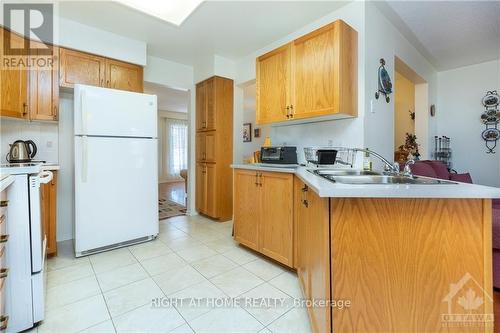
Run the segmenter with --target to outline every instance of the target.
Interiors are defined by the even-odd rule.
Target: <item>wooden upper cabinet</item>
[[[6,66],[4,60],[5,55],[4,48],[4,38],[9,37],[6,35],[10,34],[11,47],[16,48],[22,48],[24,44],[24,38],[21,37],[6,30],[0,29],[1,35],[1,55],[0,88],[0,115],[19,118],[28,118],[28,80],[29,71],[21,66]]]
[[[352,28],[342,21],[338,20],[294,41],[294,90],[293,119],[305,118],[335,114],[357,116],[357,34]]]
[[[135,92],[143,92],[143,67],[141,66],[78,51],[60,48],[60,87],[73,88],[75,84],[81,84],[104,87]]]
[[[216,93],[220,93],[220,89],[215,89],[215,76],[206,81],[206,89],[205,93],[206,103],[205,115],[206,125],[205,130],[216,130],[216,103],[215,105],[216,97]]]
[[[129,91],[136,92],[143,92],[143,68],[140,66],[119,61],[110,59],[106,59],[106,86],[109,88]]]
[[[357,56],[357,32],[340,19],[330,24],[314,31],[262,56],[257,59],[256,77],[257,123],[267,123],[324,116],[336,116],[340,118],[357,116]]]
[[[287,44],[258,58],[256,62],[256,106],[257,104],[256,120],[257,124],[262,124],[282,121],[286,120],[289,113],[290,106],[291,78],[291,44]]]
[[[32,120],[58,120],[59,96],[59,49],[55,46],[53,46],[53,56],[47,56],[35,51],[34,50],[30,56],[35,62],[37,58],[43,61],[48,59],[52,59],[52,66],[38,67],[29,71],[29,118]],[[31,41],[32,47],[43,49],[41,43]]]
[[[200,131],[201,130],[205,130],[207,127],[207,120],[206,116],[207,100],[206,96],[207,94],[207,88],[206,81],[202,81],[196,85],[196,130]]]
[[[106,59],[102,57],[63,48],[60,48],[60,87],[73,88],[75,84],[83,84],[97,86],[104,86],[106,75],[105,71],[106,69]]]

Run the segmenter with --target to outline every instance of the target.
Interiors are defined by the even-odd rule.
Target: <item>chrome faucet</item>
[[[384,163],[385,167],[384,168],[384,173],[391,175],[399,175],[401,172],[399,163],[396,162],[392,163],[385,158],[381,155],[377,153],[372,150],[360,148],[354,148],[354,151],[368,153],[374,156]]]
[[[411,159],[406,162],[404,168],[403,175],[409,177],[413,177],[413,174],[410,166],[414,164],[415,164],[415,160]]]

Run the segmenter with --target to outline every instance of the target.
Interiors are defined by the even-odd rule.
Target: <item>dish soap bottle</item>
[[[363,170],[366,171],[372,171],[372,162],[370,158],[370,154],[367,148],[367,152],[366,150],[363,161]]]

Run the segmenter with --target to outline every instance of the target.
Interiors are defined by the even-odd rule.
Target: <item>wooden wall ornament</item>
[[[486,110],[481,114],[481,119],[486,128],[481,135],[486,144],[488,154],[495,153],[495,149],[498,141],[500,137],[500,130],[498,129],[498,125],[500,121],[500,112],[499,108],[500,102],[500,97],[496,91],[488,91],[481,101]]]

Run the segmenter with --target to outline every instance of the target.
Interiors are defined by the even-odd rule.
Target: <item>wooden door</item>
[[[206,109],[207,109],[206,85],[206,81],[198,83],[196,87],[196,130],[205,130],[207,127]]]
[[[128,63],[120,61],[110,59],[106,59],[106,87],[116,89],[143,93],[143,67],[141,66]]]
[[[216,133],[215,131],[211,131],[209,132],[205,132],[204,138],[205,149],[205,153],[204,157],[205,161],[210,162],[216,162]]]
[[[206,209],[207,204],[206,199],[206,172],[205,168],[206,164],[204,163],[197,163],[196,168],[196,208],[199,212],[204,213],[206,212],[207,208]]]
[[[261,188],[260,198],[261,202],[261,215],[259,227],[260,241],[260,251],[264,254],[282,263],[291,267],[293,266],[293,174],[276,172],[262,172],[259,181]]]
[[[205,191],[206,195],[206,215],[207,215],[213,218],[218,218],[217,205],[217,199],[218,201],[217,192],[217,181],[216,164],[212,163],[206,163],[205,166],[206,187]]]
[[[335,79],[335,72],[339,70],[339,65],[336,60],[338,51],[335,41],[335,22],[312,32],[298,39],[293,42],[293,61],[292,65],[293,69],[294,96],[293,101],[293,119],[305,118],[332,114],[339,111],[335,108],[339,98],[339,88]]]
[[[205,161],[206,151],[205,137],[205,133],[203,132],[198,132],[200,133],[196,133],[196,161],[200,162]]]
[[[83,84],[97,86],[105,86],[106,72],[105,74],[106,66],[106,62],[105,58],[77,51],[61,48],[60,49],[60,87],[74,88],[74,84]]]
[[[308,299],[329,301],[331,298],[331,285],[330,281],[331,271],[330,230],[330,220],[329,199],[319,197],[313,190],[308,189],[306,193],[307,207],[307,245],[305,250],[307,251],[307,265],[309,292]],[[331,307],[326,306],[324,307],[309,307],[308,309],[311,325],[313,332],[331,332]]]
[[[59,94],[59,49],[53,46],[53,56],[47,56],[39,53],[42,52],[33,51],[29,58],[35,62],[39,59],[39,67],[34,68],[29,71],[29,118],[32,120],[58,120]],[[31,47],[36,48],[43,48],[44,44],[31,41]],[[48,59],[52,59],[52,65],[43,66],[44,61],[45,63]]]
[[[29,72],[24,66],[14,66],[14,64],[10,64],[4,50],[4,40],[10,37],[10,43],[12,48],[24,48],[24,39],[21,37],[6,30],[0,30],[2,37],[2,44],[0,45],[2,52],[0,52],[1,69],[0,86],[0,115],[19,118],[28,118],[28,76]]]
[[[47,184],[43,184],[41,187],[41,215],[44,231],[47,241],[47,254],[50,256],[57,254],[56,230],[57,218],[57,172],[53,171],[54,178],[51,182]]]
[[[257,58],[256,67],[256,120],[257,124],[262,124],[282,121],[287,120],[288,109],[290,105],[291,77],[291,44],[287,44],[262,56]]]
[[[234,239],[244,245],[255,250],[259,250],[259,222],[261,215],[261,202],[260,197],[261,193],[258,181],[258,176],[256,171],[238,169],[234,171],[234,213],[233,217],[234,225]]]
[[[216,99],[216,77],[212,77],[206,81],[205,86],[206,107],[205,111],[206,125],[207,130],[216,130],[216,103],[215,105]]]
[[[309,279],[309,272],[307,268],[309,248],[308,237],[308,213],[309,211],[305,204],[307,186],[300,180],[296,179],[294,186],[294,209],[295,213],[294,217],[295,229],[294,235],[295,245],[294,261],[302,291],[306,298],[310,294]]]

